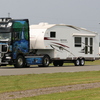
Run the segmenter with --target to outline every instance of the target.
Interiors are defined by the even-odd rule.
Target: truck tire
[[[43,58],[43,65],[44,67],[48,67],[50,63],[50,57],[47,55],[46,54]]]
[[[21,68],[25,67],[25,60],[23,56],[21,55],[19,55],[16,60],[14,65],[16,69],[17,68]]]
[[[74,61],[74,65],[77,66],[81,65],[80,64],[80,59],[78,59]]]
[[[85,60],[84,59],[80,59],[80,66],[84,66],[85,62]]]
[[[42,60],[42,64],[37,66],[41,67],[48,67],[50,63],[50,57],[48,55],[44,55],[43,59]]]

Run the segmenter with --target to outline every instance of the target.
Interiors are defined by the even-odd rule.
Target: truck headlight
[[[11,57],[6,57],[6,59],[11,59]]]

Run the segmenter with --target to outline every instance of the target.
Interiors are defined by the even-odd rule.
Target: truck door
[[[12,31],[13,35],[12,39],[13,37],[13,59],[17,59],[16,58],[18,54],[23,54],[24,56],[24,54],[29,52],[29,27],[28,20],[13,20]]]

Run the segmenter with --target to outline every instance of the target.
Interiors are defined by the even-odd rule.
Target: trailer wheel
[[[50,63],[50,57],[48,55],[44,55],[42,62],[42,65],[39,65],[39,67],[48,67]]]
[[[78,59],[74,61],[75,66],[79,66],[80,64],[80,60]]]
[[[59,63],[59,66],[63,66],[63,61],[59,61],[58,65]]]
[[[53,61],[53,65],[56,66],[58,66],[58,64],[59,66],[58,61]]]
[[[84,66],[85,62],[85,60],[84,59],[80,59],[80,66]]]
[[[14,63],[15,68],[20,68],[25,67],[25,60],[23,56],[21,55],[19,55],[16,60],[15,65]]]

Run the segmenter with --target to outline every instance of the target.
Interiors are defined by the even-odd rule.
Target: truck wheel
[[[74,61],[75,66],[79,66],[80,64],[80,60],[78,59]]]
[[[80,66],[84,66],[85,62],[85,60],[84,59],[80,59]]]
[[[17,58],[14,66],[16,67],[14,68],[20,68],[25,67],[25,60],[23,56],[19,55]]]
[[[43,58],[42,65],[39,65],[43,67],[48,67],[50,63],[50,57],[47,55],[46,54]]]
[[[58,64],[59,66],[58,61],[53,61],[53,65],[56,66],[58,66]]]
[[[38,67],[43,67],[43,65],[38,65]]]

